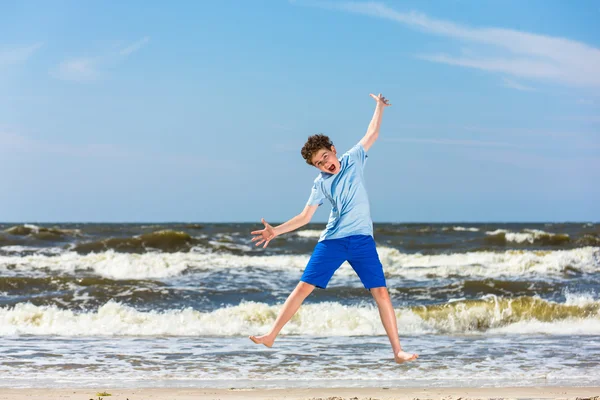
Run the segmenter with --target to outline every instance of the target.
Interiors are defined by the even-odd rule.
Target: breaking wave
[[[480,230],[479,228],[471,227],[453,226],[455,227],[444,227],[443,226],[442,231],[456,231],[461,232],[466,231],[473,232],[477,232]]]
[[[504,244],[508,242],[521,244],[525,243],[534,244],[554,246],[559,246],[570,242],[570,237],[566,234],[559,234],[549,233],[541,230],[529,229],[525,229],[521,232],[513,232],[502,229],[498,229],[490,232],[486,232],[487,237],[486,242],[493,244]]]
[[[296,236],[307,238],[320,238],[322,231],[320,230],[302,230],[294,232]]]
[[[94,252],[101,252],[109,250],[113,250],[121,252],[144,252],[150,249],[155,249],[167,252],[173,252],[189,250],[195,241],[188,233],[170,230],[162,230],[133,237],[119,238],[112,237],[98,241],[79,243],[72,250],[82,254]]]
[[[16,236],[27,236],[42,240],[59,240],[65,237],[76,237],[81,236],[81,231],[78,229],[63,229],[55,227],[51,228],[45,227],[41,227],[31,224],[26,224],[22,225],[17,225],[3,230],[8,234]]]
[[[53,306],[36,306],[29,303],[20,303],[13,307],[0,308],[0,336],[23,334],[75,336],[149,335],[190,336],[231,336],[261,333],[268,330],[277,316],[280,306],[253,302],[245,302],[235,306],[220,308],[210,312],[201,312],[190,308],[157,312],[143,312],[111,300],[94,311],[78,313]],[[497,333],[526,334],[534,333],[600,335],[600,302],[584,295],[573,295],[564,303],[556,303],[533,297],[520,297],[512,299],[490,296],[477,300],[456,301],[443,304],[395,309],[401,335],[436,334],[493,334]],[[283,330],[283,334],[327,336],[385,335],[376,307],[370,305],[346,306],[338,303],[328,302],[304,305]]]
[[[9,275],[22,273],[44,275],[48,273],[72,273],[87,271],[111,279],[145,279],[174,277],[195,270],[220,270],[230,268],[263,268],[267,270],[298,273],[303,270],[309,259],[309,255],[287,255],[255,256],[220,253],[181,252],[171,253],[160,252],[136,254],[123,253],[111,250],[99,253],[91,253],[82,255],[72,251],[56,255],[45,255],[39,254],[22,256],[0,255],[0,270]],[[562,278],[600,272],[600,247],[586,247],[567,250],[542,251],[512,250],[501,252],[473,252],[435,255],[407,254],[392,248],[380,247],[378,251],[386,276],[418,280],[451,277],[490,278],[511,277],[543,278],[548,277]],[[349,276],[355,274],[346,262],[337,273]]]

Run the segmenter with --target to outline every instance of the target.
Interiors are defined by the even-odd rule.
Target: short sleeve
[[[368,156],[361,142],[358,142],[355,146],[351,148],[348,152],[349,157],[362,167],[364,167],[365,164],[367,160]]]
[[[323,200],[325,199],[325,196],[323,192],[321,183],[317,180],[315,180],[315,181],[312,188],[310,196],[307,202],[307,205],[319,205],[323,204]]]

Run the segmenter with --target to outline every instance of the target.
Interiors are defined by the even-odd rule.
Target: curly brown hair
[[[301,155],[309,165],[313,166],[312,159],[313,155],[317,153],[319,150],[323,149],[332,150],[333,143],[328,136],[321,134],[316,134],[309,137],[301,150]]]

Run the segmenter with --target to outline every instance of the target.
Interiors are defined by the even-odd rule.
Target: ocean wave
[[[167,278],[181,275],[185,271],[235,269],[252,267],[299,274],[305,267],[310,257],[309,255],[282,255],[260,256],[239,255],[223,253],[204,253],[188,252],[166,253],[159,252],[138,254],[121,253],[110,250],[99,253],[91,253],[82,255],[75,252],[68,252],[54,256],[38,254],[22,256],[4,255],[0,256],[0,271],[15,273],[33,273],[44,274],[48,271],[55,273],[75,273],[81,271],[90,271],[100,276],[113,279],[138,279]],[[406,254],[388,247],[379,247],[378,251],[386,276],[418,280],[461,276],[473,278],[526,277],[538,278],[553,277],[563,278],[575,275],[600,272],[600,247],[588,247],[566,250],[544,251],[511,250],[503,252],[477,252],[436,255]],[[348,263],[344,263],[337,274],[353,277],[354,273]]]
[[[408,254],[402,253],[395,249],[387,248],[377,249],[387,275],[398,276],[410,279],[420,279],[436,277],[467,276],[471,277],[494,278],[511,276],[512,277],[562,277],[574,274],[600,272],[600,248],[594,247],[587,247],[578,249],[547,251],[510,250],[503,252],[475,252],[434,255]]]
[[[323,230],[300,230],[294,232],[295,235],[300,237],[307,238],[320,238],[322,231]]]
[[[65,237],[77,237],[82,236],[80,229],[63,229],[56,227],[48,228],[30,224],[19,225],[13,226],[4,230],[8,234],[16,236],[27,236],[34,237],[41,240],[59,240]]]
[[[175,310],[143,312],[114,301],[110,301],[94,311],[77,313],[73,311],[52,306],[36,306],[29,303],[21,303],[11,307],[0,308],[0,336],[21,334],[77,336],[163,336],[231,336],[265,333],[274,322],[281,306],[252,302],[244,302],[238,305],[220,308],[210,312],[201,312],[190,308]],[[499,333],[522,334],[538,333],[557,334],[600,334],[600,302],[594,301],[581,305],[562,304],[531,297],[522,297],[511,299],[490,296],[478,300],[456,301],[438,305],[422,306],[395,309],[400,335],[439,334],[494,334]],[[328,336],[385,335],[376,307],[372,305],[347,306],[333,302],[303,305],[282,331],[283,334]]]
[[[57,255],[65,253],[65,249],[60,247],[40,247],[34,246],[12,245],[9,245],[0,247],[0,254],[20,256],[37,254],[50,255]]]
[[[593,233],[589,234],[585,234],[581,237],[576,240],[576,244],[580,246],[600,246],[600,235]]]
[[[485,241],[492,244],[504,244],[508,242],[521,244],[525,243],[534,244],[559,246],[570,242],[570,238],[568,234],[556,234],[534,229],[525,229],[521,232],[513,232],[503,229],[499,229],[489,232],[485,232],[488,236]]]
[[[258,251],[253,247],[228,234],[220,233],[210,236],[203,234],[199,236],[192,236],[186,232],[170,230],[160,230],[130,237],[111,237],[100,240],[87,242],[81,242],[72,246],[72,250],[80,254],[98,253],[111,250],[122,253],[137,253],[139,254],[159,250],[163,252],[173,253],[178,252],[201,251],[227,252],[233,254],[242,254]]]
[[[18,237],[15,237],[11,235],[4,234],[0,232],[0,251],[4,250],[7,247],[15,246],[21,244],[23,244],[25,240],[22,239]]]
[[[80,309],[100,306],[110,300],[118,300],[128,305],[142,305],[163,308],[170,304],[198,304],[205,308],[210,298],[220,304],[235,304],[242,298],[255,301],[263,301],[267,298],[284,294],[292,290],[292,285],[282,288],[278,282],[259,279],[252,282],[233,284],[216,276],[209,279],[198,278],[172,285],[156,280],[116,280],[93,276],[81,277],[64,275],[39,277],[11,276],[0,277],[0,296],[4,305],[13,305],[27,300],[36,305],[57,305],[63,307]],[[426,286],[418,284],[410,285],[405,283],[389,282],[389,290],[392,298],[405,304],[428,304],[455,298],[473,299],[486,295],[492,295],[512,297],[519,296],[540,296],[551,299],[561,298],[564,294],[564,286],[563,282],[492,280],[493,279],[450,282],[446,285]],[[348,304],[355,304],[365,301],[371,301],[371,295],[360,285],[358,280],[350,278],[343,281],[339,279],[325,291],[318,291],[312,294],[313,301],[325,301],[333,299]]]
[[[113,237],[97,241],[79,243],[72,249],[79,253],[83,253],[100,252],[108,250],[113,250],[123,252],[144,252],[150,249],[155,249],[167,252],[175,252],[185,250],[189,250],[194,243],[193,238],[187,233],[181,231],[165,230],[160,230],[154,232],[132,237],[118,238]]]
[[[471,227],[453,226],[455,227],[444,227],[443,226],[442,231],[453,231],[464,232],[462,231],[477,232],[481,230],[479,228]]]

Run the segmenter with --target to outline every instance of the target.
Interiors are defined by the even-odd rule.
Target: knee
[[[372,296],[376,298],[377,299],[387,296],[388,296],[388,292],[386,287],[379,287],[375,288],[372,288],[370,289]]]
[[[314,290],[315,286],[302,281],[298,284],[297,288],[298,292],[306,296],[307,296]]]

